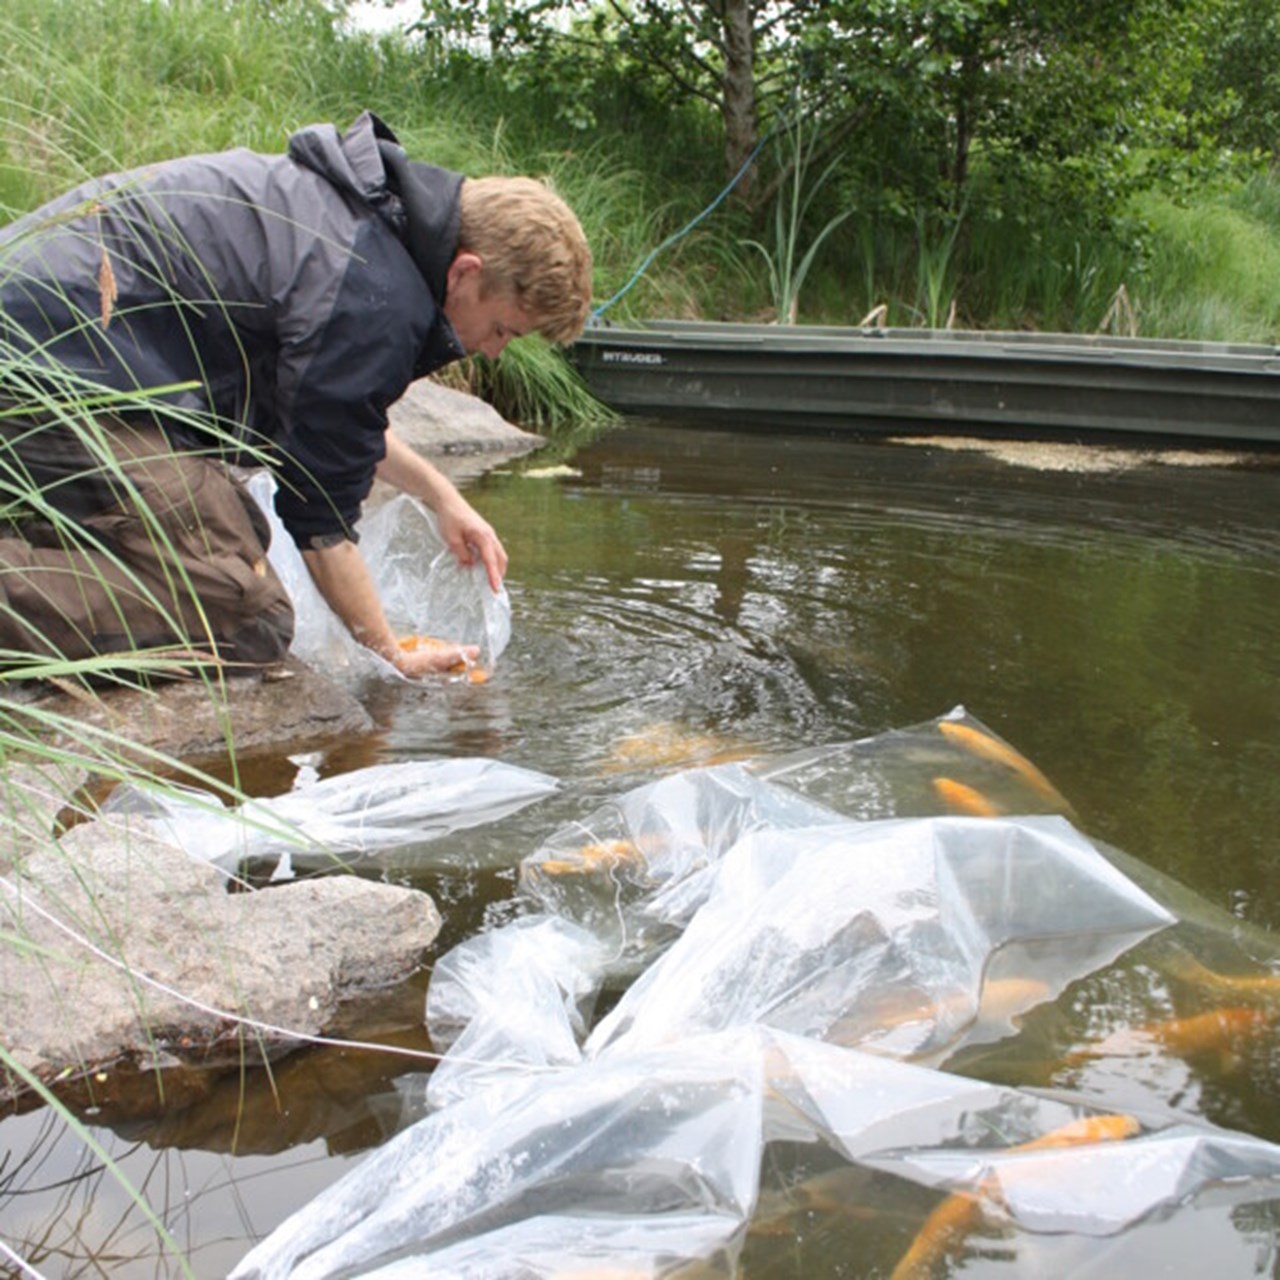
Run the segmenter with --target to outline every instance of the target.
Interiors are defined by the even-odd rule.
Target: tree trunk
[[[965,188],[968,180],[968,166],[978,107],[978,90],[982,69],[980,57],[974,53],[966,53],[962,58],[955,103],[955,144],[951,161],[952,213],[958,213],[964,205]]]
[[[750,158],[758,142],[758,129],[754,59],[754,26],[751,0],[723,0],[717,5],[722,23],[724,63],[721,109],[725,133],[725,153],[727,180],[732,181]],[[755,165],[753,164],[734,189],[734,199],[749,207],[751,202]]]

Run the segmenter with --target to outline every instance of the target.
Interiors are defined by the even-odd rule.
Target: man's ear
[[[453,293],[455,286],[466,277],[474,273],[483,272],[483,261],[480,256],[470,251],[460,250],[455,255],[447,270],[446,283],[446,288],[449,293]]]

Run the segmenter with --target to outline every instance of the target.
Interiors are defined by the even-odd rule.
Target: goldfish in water
[[[1030,786],[1044,799],[1058,809],[1066,813],[1073,812],[1072,807],[1041,771],[1012,747],[992,736],[962,722],[943,720],[938,723],[938,728],[945,737],[981,758],[1007,767]]]
[[[1244,1003],[1280,1001],[1280,974],[1273,973],[1245,974],[1223,974],[1210,969],[1192,956],[1182,953],[1168,966],[1170,975],[1215,995]]]
[[[631,840],[622,838],[584,845],[561,858],[551,858],[532,864],[533,868],[549,875],[582,874],[612,870],[623,865],[644,866],[644,857],[637,845]]]
[[[434,649],[457,647],[448,642],[425,635],[408,635],[398,639],[397,643],[400,649],[406,652],[416,652]],[[451,665],[447,670],[449,674],[465,674],[469,682],[477,684],[487,682],[488,674],[481,666],[461,660]]]
[[[1080,1049],[1066,1059],[1065,1065],[1074,1065],[1086,1060],[1104,1057],[1131,1057],[1151,1052],[1154,1045],[1182,1058],[1215,1056],[1224,1074],[1238,1067],[1242,1051],[1250,1041],[1273,1022],[1280,1010],[1266,1010],[1255,1007],[1225,1007],[1185,1017],[1178,1017],[1116,1032],[1094,1045]]]
[[[949,1195],[930,1213],[908,1249],[893,1270],[891,1280],[926,1280],[944,1258],[958,1251],[969,1235],[983,1222],[983,1202],[998,1202],[1000,1185],[993,1175],[981,1180],[976,1192],[955,1192]],[[1039,1151],[1123,1140],[1137,1134],[1141,1127],[1134,1117],[1120,1113],[1079,1118],[1028,1142],[1005,1149],[1010,1153]]]
[[[948,993],[935,1002],[881,1003],[872,1007],[861,1007],[845,1015],[827,1030],[825,1038],[834,1043],[876,1051],[870,1042],[876,1033],[916,1023],[929,1023],[946,1026],[958,1023],[970,1023],[976,1018],[994,1022],[1005,1022],[1048,999],[1051,993],[1047,984],[1039,979],[1008,977],[987,980],[982,986],[977,1007],[967,992],[960,991]]]
[[[756,753],[747,745],[733,743],[712,734],[695,733],[677,724],[657,723],[615,742],[608,760],[601,769],[602,773],[624,772],[637,769],[658,769],[716,765],[749,759]]]
[[[959,782],[949,777],[935,777],[932,781],[934,791],[947,807],[956,812],[972,816],[986,817],[999,816],[1002,812],[1001,808],[975,788]]]
[[[1130,1115],[1117,1113],[1082,1117],[1067,1123],[1039,1137],[1009,1149],[1017,1152],[1055,1149],[1097,1143],[1123,1140],[1136,1135],[1141,1127],[1136,1118]]]

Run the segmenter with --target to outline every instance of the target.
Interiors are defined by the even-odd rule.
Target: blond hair
[[[530,316],[534,327],[552,342],[570,343],[583,331],[590,309],[592,292],[592,255],[579,221],[567,204],[544,184],[533,179],[516,177],[486,177],[463,180],[460,196],[459,250],[475,253],[483,262],[482,286],[485,293],[513,296]]]

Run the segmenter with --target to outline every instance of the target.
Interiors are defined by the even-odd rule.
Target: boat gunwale
[[[1173,339],[1151,339],[1122,336],[987,330],[955,330],[762,325],[704,321],[663,321],[634,326],[597,325],[587,328],[575,344],[584,350],[611,346],[653,349],[672,345],[684,350],[732,352],[736,346],[754,357],[763,346],[782,353],[859,357],[872,355],[930,357],[943,359],[1057,361],[1069,363],[1210,369],[1280,375],[1280,346]]]

